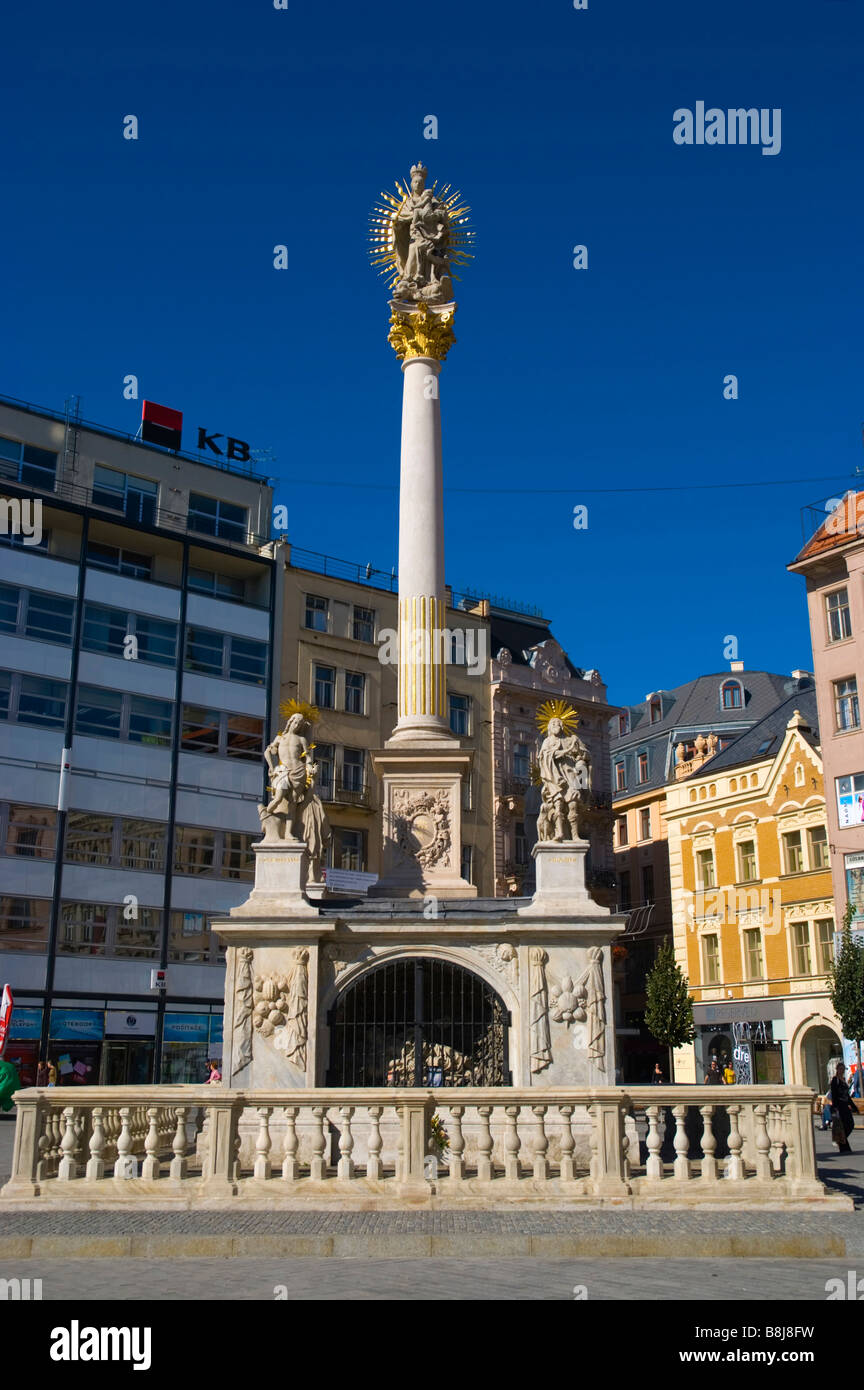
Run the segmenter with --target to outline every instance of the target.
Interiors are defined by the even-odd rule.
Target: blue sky
[[[858,0],[732,0],[711,7],[686,0],[590,0],[586,12],[563,0],[530,5],[469,0],[459,8],[299,4],[277,12],[270,0],[47,3],[4,13],[2,293],[1,392],[54,408],[78,392],[85,417],[135,432],[141,403],[123,400],[123,376],[137,374],[142,395],[184,411],[188,448],[200,424],[271,450],[294,544],[388,569],[395,562],[401,375],[387,340],[386,288],[366,262],[367,214],[378,192],[422,158],[433,177],[461,188],[471,204],[477,254],[458,287],[457,339],[442,372],[448,582],[540,605],[575,663],[599,668],[617,702],[724,667],[723,637],[734,633],[746,665],[782,671],[811,664],[803,581],[784,572],[801,542],[800,507],[842,489],[864,462],[861,442],[862,74],[864,13]],[[756,147],[675,145],[673,111],[705,105],[782,109],[782,150],[772,158]],[[273,246],[289,246],[289,270],[273,270]],[[573,530],[573,505],[588,504],[588,530]],[[771,481],[784,486],[706,489],[705,484]],[[572,269],[573,245],[588,245],[588,270]],[[124,115],[139,117],[139,140],[122,139]],[[739,400],[723,400],[725,374],[739,376]],[[438,116],[438,141],[422,139],[425,115]]]

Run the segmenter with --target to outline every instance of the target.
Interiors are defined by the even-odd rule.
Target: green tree
[[[829,996],[845,1037],[856,1044],[859,1077],[861,1074],[861,1040],[864,1035],[864,947],[853,938],[852,923],[855,913],[852,904],[848,902],[843,917],[843,926],[839,949],[828,971]]]
[[[653,967],[646,978],[646,1003],[645,1024],[656,1041],[669,1049],[669,1081],[673,1075],[673,1050],[694,1040],[695,1032],[689,983],[676,962],[672,942],[667,938],[660,947]]]

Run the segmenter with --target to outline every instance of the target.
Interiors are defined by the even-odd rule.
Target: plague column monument
[[[309,738],[313,711],[294,702],[284,711],[287,722],[268,749],[269,794],[260,811],[264,838],[255,846],[256,881],[248,901],[214,924],[227,946],[224,1076],[228,1086],[293,1090],[306,1087],[603,1086],[615,1083],[615,1050],[610,947],[624,923],[594,902],[585,887],[586,842],[580,824],[593,782],[590,754],[578,735],[576,712],[561,700],[539,710],[535,774],[541,790],[536,866],[537,891],[532,899],[481,899],[461,874],[461,788],[473,757],[449,729],[441,426],[439,383],[442,365],[454,340],[454,270],[469,258],[468,210],[458,193],[427,186],[427,170],[418,163],[394,194],[383,194],[372,215],[372,256],[387,277],[391,296],[389,341],[401,363],[403,385],[399,530],[398,718],[389,740],[372,758],[382,786],[383,873],[365,900],[321,890],[329,830],[315,787],[314,745]]]

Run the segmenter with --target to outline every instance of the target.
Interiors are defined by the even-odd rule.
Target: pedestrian
[[[850,1073],[848,1083],[851,1097],[856,1098],[861,1098],[861,1078],[859,1069],[857,1063],[850,1064]]]
[[[46,1087],[49,1082],[49,1070],[47,1062],[44,1059],[39,1061],[37,1069],[36,1083],[37,1087]]]
[[[706,1074],[704,1080],[704,1084],[709,1085],[724,1085],[724,1080],[723,1075],[719,1067],[716,1057],[714,1057]]]
[[[736,1082],[736,1074],[732,1066],[730,1061],[727,1061],[723,1071],[723,1080],[725,1085],[734,1085]]]
[[[832,1138],[841,1153],[850,1153],[849,1137],[854,1127],[853,1112],[857,1114],[857,1107],[851,1097],[845,1077],[845,1063],[839,1062],[830,1088],[832,1119]]]
[[[655,1067],[651,1077],[651,1084],[658,1085],[666,1084],[663,1073],[659,1063],[655,1063]]]
[[[217,1084],[222,1082],[222,1073],[216,1060],[210,1060],[207,1064],[210,1070],[207,1080],[205,1084]]]
[[[824,1132],[831,1128],[831,1103],[830,1094],[825,1094],[821,1099],[821,1116],[822,1120],[821,1129]]]

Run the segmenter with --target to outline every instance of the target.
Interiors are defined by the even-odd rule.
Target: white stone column
[[[399,691],[398,720],[391,742],[402,743],[452,742],[447,713],[446,670],[443,634],[446,624],[441,426],[439,391],[440,362],[432,356],[413,356],[404,360],[399,525]]]

